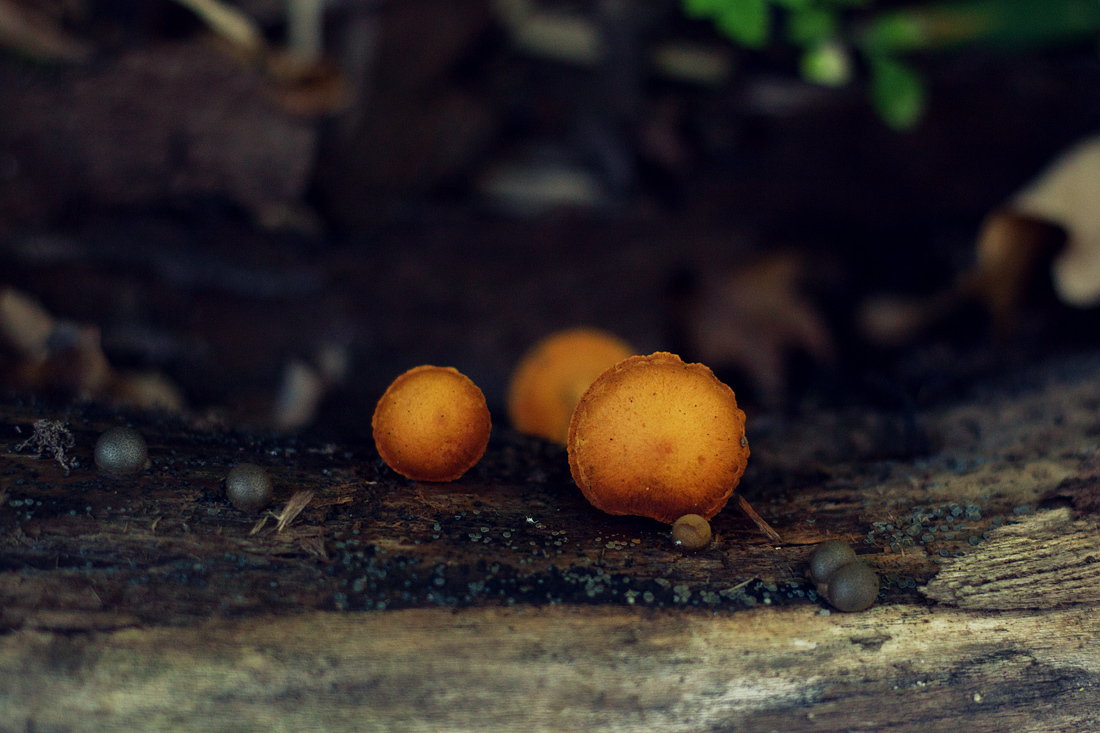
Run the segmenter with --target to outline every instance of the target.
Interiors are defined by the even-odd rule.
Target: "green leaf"
[[[870,63],[872,76],[871,85],[871,94],[874,105],[880,117],[892,127],[902,131],[912,129],[919,120],[925,107],[926,95],[923,83],[919,75],[908,66],[892,58],[881,56],[871,56]]]
[[[848,52],[845,46],[835,40],[828,40],[806,51],[801,60],[801,70],[803,77],[810,81],[827,86],[834,87],[842,86],[850,80],[852,69]]]
[[[858,44],[866,52],[870,54],[894,53],[922,48],[928,45],[929,32],[925,20],[920,14],[903,11],[880,16],[863,29],[858,38]]]
[[[734,40],[748,47],[761,48],[767,41],[770,33],[769,12],[766,0],[727,0],[724,10],[715,22],[718,29]]]
[[[696,19],[705,18],[716,18],[724,11],[730,0],[683,0],[683,4],[684,12],[688,17]]]
[[[772,0],[773,3],[792,11],[798,11],[805,10],[811,7],[812,0]]]
[[[793,44],[804,47],[820,43],[831,37],[836,36],[838,27],[836,15],[830,10],[816,7],[790,13],[787,22],[787,38]]]
[[[984,43],[1012,48],[1074,41],[1095,37],[1100,31],[1100,0],[966,0],[949,3],[928,3],[914,7],[880,14],[857,34],[857,44],[870,54],[895,54],[918,49],[941,49],[976,43]]]

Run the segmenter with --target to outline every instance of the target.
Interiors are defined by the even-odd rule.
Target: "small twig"
[[[748,503],[740,494],[737,494],[739,505],[743,512],[755,523],[759,530],[765,534],[775,542],[782,542],[781,537]]]
[[[260,531],[264,527],[266,523],[270,512],[261,517],[259,521],[255,524],[249,533],[250,536],[254,535]]]
[[[298,515],[314,497],[314,491],[310,490],[296,492],[278,517],[276,532],[281,533]]]
[[[420,501],[432,509],[437,512],[441,512],[442,508],[438,505],[431,502],[425,497],[419,484],[417,484],[417,495]]]
[[[732,587],[725,590],[729,592],[735,592],[745,587],[754,580],[754,578],[750,578]]]
[[[326,550],[323,535],[317,534],[318,535],[307,536],[299,538],[299,546],[307,552],[318,556],[325,560],[329,559]]]

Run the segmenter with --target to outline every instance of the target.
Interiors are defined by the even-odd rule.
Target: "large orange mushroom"
[[[568,455],[572,476],[586,497],[596,507],[611,514],[645,516],[670,524],[686,514],[697,514],[709,520],[722,509],[733,494],[746,467],[749,453],[745,430],[745,414],[738,408],[734,392],[704,365],[684,363],[677,355],[660,351],[648,356],[631,356],[605,371],[587,390],[573,414],[568,435]]]
[[[491,431],[491,420],[483,393],[470,379],[453,368],[425,365],[408,370],[393,382],[379,401],[372,419],[373,435],[379,454],[394,471],[413,480],[441,482],[455,480],[476,464],[485,452]]]

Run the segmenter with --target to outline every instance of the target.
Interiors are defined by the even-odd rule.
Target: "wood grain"
[[[429,485],[399,480],[364,446],[319,444],[303,438],[227,430],[193,418],[119,413],[88,403],[57,410],[39,402],[0,401],[0,606],[0,731],[474,731],[957,731],[1074,731],[1100,726],[1100,661],[1095,568],[1095,516],[1074,520],[1066,510],[1035,512],[1045,497],[1077,491],[1095,471],[1100,359],[1075,376],[918,416],[938,445],[932,454],[886,461],[873,457],[876,417],[811,412],[790,423],[757,424],[745,491],[783,540],[773,544],[741,513],[723,512],[712,520],[717,539],[701,553],[685,554],[670,544],[665,524],[599,514],[574,490],[561,449],[498,430],[482,462],[458,483]],[[881,575],[884,590],[872,610],[854,615],[830,614],[804,575],[812,544],[839,535]],[[226,503],[222,481],[230,467],[241,460],[262,463],[276,480],[275,512],[301,489],[315,497],[282,534]],[[90,453],[99,432],[125,418],[147,437],[151,469],[123,482],[94,474]],[[76,465],[69,475],[56,461],[15,451],[37,419],[63,420],[74,431]]]
[[[84,637],[24,630],[0,639],[0,707],[7,712],[0,731],[112,730],[179,731],[578,731],[852,731],[1078,731],[1099,723],[1100,659],[1094,640],[1100,632],[1100,614],[1090,608],[1034,613],[979,614],[951,609],[884,607],[860,614],[823,616],[811,608],[762,609],[720,618],[698,613],[567,608],[532,609],[420,610],[354,615],[316,613],[293,617],[210,622],[198,628],[127,630]]]
[[[996,530],[980,550],[945,566],[922,591],[930,599],[964,608],[979,609],[1045,609],[1067,604],[1100,604],[1100,533],[1096,519],[1072,521],[1070,508],[1044,512],[1019,523]]]

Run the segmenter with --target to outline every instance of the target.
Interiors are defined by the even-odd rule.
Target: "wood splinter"
[[[740,494],[736,494],[741,510],[756,524],[757,528],[775,542],[782,542],[781,537],[748,503]]]

